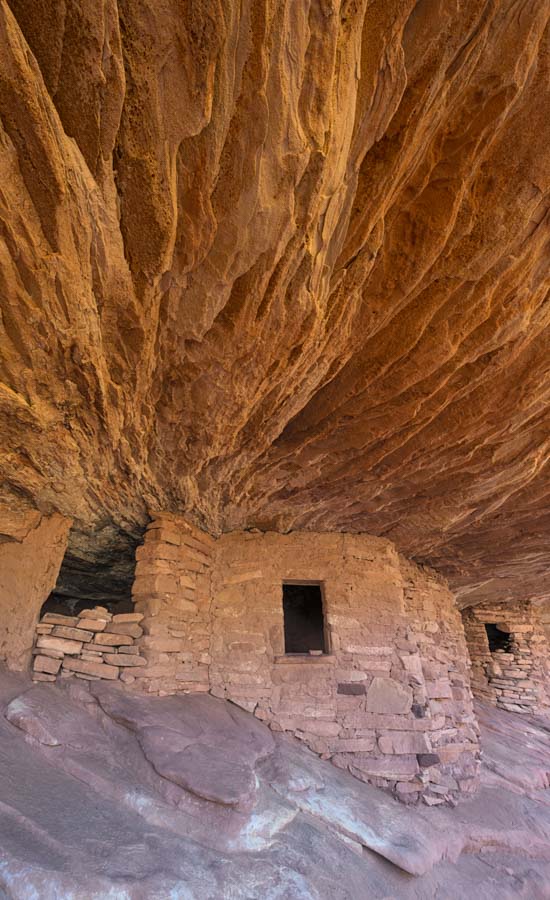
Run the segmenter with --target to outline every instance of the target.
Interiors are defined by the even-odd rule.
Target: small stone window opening
[[[497,652],[497,651],[510,652],[511,638],[511,634],[508,632],[501,629],[495,624],[485,624],[489,647],[491,653]]]
[[[285,654],[300,654],[321,655],[327,653],[327,643],[322,588],[320,583],[283,583],[283,606]]]

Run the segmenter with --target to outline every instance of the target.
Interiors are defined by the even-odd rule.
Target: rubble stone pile
[[[132,683],[135,679],[133,672],[146,665],[146,659],[141,656],[137,640],[144,634],[140,624],[144,615],[138,612],[112,615],[105,607],[86,609],[74,616],[45,612],[36,628],[32,677],[35,682],[53,682],[59,677],[64,678],[73,676],[87,680],[121,680],[126,683]]]

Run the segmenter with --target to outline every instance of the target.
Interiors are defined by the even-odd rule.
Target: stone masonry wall
[[[82,610],[78,615],[72,616],[50,613],[44,614],[36,628],[32,676],[34,681],[50,682],[60,678],[75,677],[87,680],[115,680],[119,678],[124,682],[131,683],[135,680],[132,673],[146,664],[146,660],[140,656],[136,641],[143,633],[139,623],[143,617],[141,613],[128,613],[113,615],[104,607]]]
[[[289,732],[304,741],[315,751],[364,780],[391,789],[402,799],[436,804],[476,789],[478,740],[469,682],[468,661],[461,619],[445,583],[399,558],[391,542],[364,535],[295,533],[291,535],[238,533],[221,536],[212,579],[212,634],[210,676],[211,692],[241,705],[278,730]],[[322,657],[284,656],[282,580],[322,581],[330,652]]]
[[[479,729],[473,707],[470,680],[470,661],[460,613],[444,580],[431,570],[417,567],[400,556],[401,571],[404,579],[405,612],[407,619],[407,640],[415,649],[409,649],[409,660],[403,660],[407,669],[417,666],[416,657],[420,659],[423,679],[416,687],[415,701],[427,710],[432,721],[431,743],[441,762],[439,767],[428,771],[430,793],[441,794],[446,786],[454,787],[455,780],[462,793],[472,793],[477,787]]]
[[[155,515],[146,532],[144,544],[136,550],[136,571],[132,594],[136,611],[143,614],[142,627],[145,635],[138,641],[140,651],[148,664],[135,674],[136,689],[158,694],[169,694],[181,691],[209,691],[209,677],[211,622],[210,609],[211,601],[210,580],[215,547],[215,540],[190,524],[183,517],[160,513]]]
[[[472,688],[475,695],[509,711],[524,713],[550,713],[550,660],[548,644],[539,608],[527,601],[512,603],[508,600],[501,603],[484,604],[464,610],[462,615],[467,642],[472,664]],[[491,652],[485,627],[486,623],[497,625],[501,630],[510,634],[509,652],[502,650]]]

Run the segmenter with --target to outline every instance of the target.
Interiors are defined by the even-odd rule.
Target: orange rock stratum
[[[192,0],[1,0],[0,5],[0,335],[1,535],[20,539],[43,513],[73,517],[69,558],[107,561],[137,538],[151,508],[184,511],[211,532],[245,527],[361,531],[388,537],[406,554],[446,574],[464,604],[492,597],[548,597],[550,348],[549,251],[550,126],[548,0]]]

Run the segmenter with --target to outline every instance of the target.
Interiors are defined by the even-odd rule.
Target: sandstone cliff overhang
[[[60,589],[87,590],[100,601],[108,585],[125,591],[148,508],[185,511],[212,533],[243,528],[363,531],[388,537],[405,553],[445,573],[464,604],[493,597],[548,597],[548,349],[549,5],[530,1],[519,15],[513,0],[495,3],[293,3],[265,0],[148,3],[9,0],[0,5],[0,295],[1,538],[21,540],[38,514],[60,513],[74,520]]]

